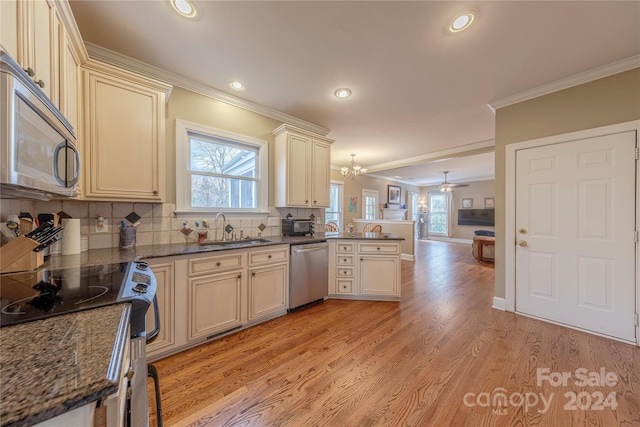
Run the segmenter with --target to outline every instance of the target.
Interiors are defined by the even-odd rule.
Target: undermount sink
[[[252,238],[250,239],[237,240],[219,241],[207,241],[198,243],[201,246],[217,246],[226,247],[230,246],[237,247],[250,246],[262,243],[267,243],[271,240],[260,238]]]

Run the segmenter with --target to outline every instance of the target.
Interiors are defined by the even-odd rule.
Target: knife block
[[[0,273],[4,273],[24,271],[34,270],[41,266],[44,262],[44,255],[42,251],[33,253],[33,249],[40,245],[39,243],[24,236],[20,236],[0,247]]]

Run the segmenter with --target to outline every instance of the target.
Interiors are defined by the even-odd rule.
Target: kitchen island
[[[86,420],[92,420],[95,402],[117,392],[124,360],[131,304],[118,304],[5,327],[1,329],[0,351],[1,355],[0,366],[0,426],[30,426],[46,420],[55,421],[55,416],[62,416],[56,426],[87,425]]]

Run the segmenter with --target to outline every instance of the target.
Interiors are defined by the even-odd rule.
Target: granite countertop
[[[29,426],[90,403],[117,392],[120,368],[122,363],[129,322],[130,304],[118,304],[6,327],[0,328],[0,426]]]
[[[235,249],[243,249],[286,244],[295,245],[300,244],[321,242],[333,239],[376,240],[404,240],[403,237],[387,233],[331,233],[320,232],[310,236],[277,236],[265,237],[264,241],[242,244],[242,241],[228,242],[226,246],[220,245],[200,245],[196,242],[172,244],[147,245],[126,249],[113,248],[99,249],[92,249],[77,255],[52,255],[49,261],[45,263],[43,267],[52,268],[64,268],[125,262],[129,262],[138,259],[145,259],[172,256],[186,255]]]

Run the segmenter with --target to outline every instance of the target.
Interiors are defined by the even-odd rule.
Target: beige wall
[[[454,189],[453,208],[453,221],[452,238],[465,239],[472,240],[474,235],[474,230],[489,230],[493,231],[496,227],[480,226],[461,226],[457,225],[458,209],[462,209],[462,201],[465,197],[473,199],[473,209],[481,209],[485,207],[485,198],[495,197],[495,180],[488,180],[486,181],[468,182],[468,187],[458,187]],[[428,192],[439,192],[439,186],[421,187],[420,198],[428,201]]]
[[[549,136],[625,122],[640,119],[640,67],[632,70],[502,108],[496,111],[495,139],[496,167],[495,189],[496,193],[496,257],[495,296],[505,298],[505,230],[504,226],[506,215],[514,214],[505,212],[506,145],[514,143]]]
[[[176,86],[171,93],[167,107],[166,135],[167,163],[166,168],[167,202],[175,203],[175,120],[178,119],[218,128],[268,141],[269,145],[269,167],[270,173],[269,206],[273,206],[273,195],[275,138],[271,132],[283,123],[261,115],[181,88]]]
[[[382,209],[387,201],[388,189],[387,185],[395,185],[401,187],[401,204],[407,204],[407,193],[409,190],[420,194],[420,188],[417,186],[413,186],[398,182],[379,178],[368,175],[352,180],[345,180],[339,170],[331,170],[331,180],[344,182],[343,207],[343,216],[345,225],[353,221],[353,219],[362,219],[362,189],[375,190],[379,191],[379,206],[377,211],[376,218],[382,218]],[[358,196],[358,212],[352,212],[348,211],[349,196]]]

